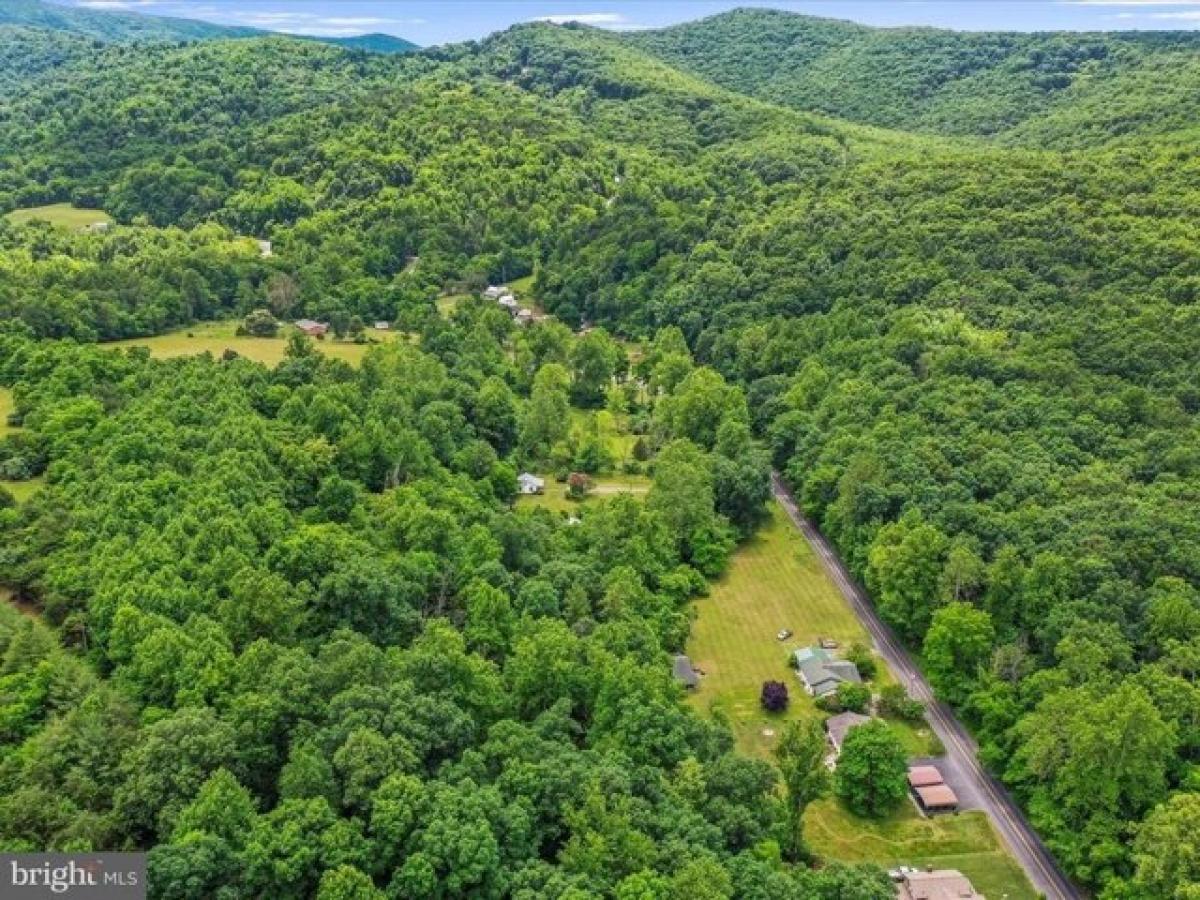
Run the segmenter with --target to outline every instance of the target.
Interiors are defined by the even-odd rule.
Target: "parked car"
[[[790,629],[781,629],[777,635],[777,639],[781,641],[785,640],[791,637],[793,633]]]

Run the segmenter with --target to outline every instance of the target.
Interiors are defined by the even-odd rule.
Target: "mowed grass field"
[[[242,336],[236,335],[237,321],[199,323],[182,329],[151,337],[131,339],[106,343],[105,347],[115,348],[139,346],[148,348],[155,358],[167,358],[200,354],[206,352],[219,356],[228,348],[247,358],[273,367],[284,359],[287,345],[287,329],[281,329],[280,336],[273,338]],[[322,341],[313,341],[314,346],[325,355],[344,360],[354,365],[360,364],[371,345],[397,339],[398,332],[376,332],[368,330],[368,343],[359,344],[349,341],[338,341],[330,337]]]
[[[863,820],[852,814],[833,798],[826,798],[810,806],[805,818],[805,837],[815,852],[824,857],[849,862],[870,862],[886,867],[902,865],[958,869],[968,877],[977,891],[991,900],[1037,900],[1038,896],[1014,859],[1003,850],[985,814],[977,811],[926,818],[921,817],[910,802],[884,820]]]
[[[828,637],[837,641],[843,650],[856,640],[870,646],[867,634],[824,571],[811,549],[774,502],[768,524],[734,553],[727,573],[712,586],[711,594],[696,601],[696,614],[686,651],[703,674],[699,688],[690,694],[688,702],[702,712],[719,716],[730,724],[741,751],[770,760],[777,735],[790,719],[824,718],[786,661],[790,651]],[[1036,896],[1016,863],[1004,852],[984,814],[974,812],[926,820],[910,802],[882,821],[858,819],[832,797],[811,805],[805,820],[806,839],[819,856],[846,861],[868,861],[885,866],[908,865],[959,868],[983,894],[994,899],[1033,900]],[[927,727],[891,722],[913,756],[940,753],[937,741]],[[758,701],[763,680],[783,680],[792,697],[784,714],[765,714]],[[881,664],[875,687],[892,680]],[[776,634],[785,627],[794,633],[790,639],[779,641]]]
[[[581,501],[570,500],[566,496],[567,484],[556,482],[548,473],[535,473],[546,480],[545,492],[540,495],[520,495],[517,500],[518,506],[541,507],[552,511],[573,514],[583,509],[596,500],[622,493],[628,493],[638,496],[643,496],[649,491],[651,480],[646,476],[621,474],[594,478],[594,488],[588,497]]]
[[[23,503],[43,485],[44,479],[36,478],[26,481],[12,481],[0,480],[0,485],[9,491],[17,501]],[[8,415],[15,409],[14,399],[10,389],[0,387],[0,439],[11,433],[20,430],[8,425]]]
[[[68,203],[61,203],[44,206],[20,209],[10,212],[6,217],[15,224],[24,224],[34,220],[41,220],[57,226],[77,230],[102,222],[112,222],[111,217],[101,210],[77,208]]]
[[[11,390],[4,387],[0,387],[0,439],[15,430],[8,423],[8,416],[15,410],[15,403]]]
[[[742,751],[770,759],[775,739],[763,730],[777,733],[788,719],[824,717],[805,693],[787,658],[791,651],[829,637],[845,647],[856,641],[867,643],[867,634],[827,577],[813,553],[774,502],[768,524],[735,552],[725,575],[713,585],[710,595],[697,601],[697,614],[686,649],[694,664],[705,674],[688,700],[699,709],[722,715],[731,725]],[[762,684],[766,679],[785,682],[792,700],[784,714],[767,714],[758,703]],[[776,635],[783,628],[794,632],[789,640],[778,641]]]

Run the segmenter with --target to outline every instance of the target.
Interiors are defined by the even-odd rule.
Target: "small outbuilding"
[[[264,258],[273,256],[272,242],[268,240],[257,240],[260,256]]]
[[[927,814],[934,814],[958,811],[959,802],[956,794],[948,785],[939,784],[915,788],[914,792],[923,811]]]
[[[680,682],[687,690],[695,689],[699,683],[699,676],[693,666],[689,657],[685,655],[681,654],[674,657],[673,668],[673,674],[676,680]]]
[[[489,285],[484,291],[484,296],[490,299],[496,299],[500,297],[505,293],[505,289],[501,286]]]
[[[921,809],[926,815],[957,811],[960,803],[954,791],[945,783],[940,771],[935,765],[918,765],[909,767],[908,781],[913,794]]]
[[[295,327],[303,333],[311,337],[323,338],[330,328],[329,324],[309,319],[302,319],[295,322]]]
[[[919,765],[908,768],[908,781],[911,787],[916,788],[945,783],[940,771],[934,766],[928,765]]]
[[[386,321],[376,321],[374,324],[374,329],[378,331],[386,331],[390,330],[390,323]]]
[[[543,494],[545,487],[545,480],[531,473],[525,472],[519,475],[517,479],[519,493],[525,495],[530,495]]]

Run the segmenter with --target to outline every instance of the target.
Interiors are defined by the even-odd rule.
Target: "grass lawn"
[[[0,486],[8,490],[18,502],[23,504],[39,489],[44,485],[44,478],[39,477],[24,481],[8,481],[0,480]]]
[[[848,862],[868,861],[887,867],[899,865],[959,869],[970,879],[977,890],[991,900],[1036,900],[1037,895],[1014,860],[1003,851],[984,813],[978,811],[931,818],[922,818],[908,801],[891,816],[879,821],[858,818],[831,797],[812,804],[805,817],[805,838],[819,855]]]
[[[593,492],[582,501],[569,500],[566,496],[566,484],[557,482],[549,474],[542,474],[546,481],[545,493],[538,495],[523,495],[517,498],[518,506],[541,507],[553,511],[571,514],[579,511],[596,499],[615,495],[621,493],[630,493],[636,496],[644,496],[650,488],[650,479],[646,476],[621,474],[595,478]]]
[[[805,694],[787,659],[788,652],[824,637],[836,640],[843,649],[857,640],[869,645],[867,634],[827,576],[808,545],[787,520],[781,508],[772,503],[769,523],[735,553],[726,574],[712,586],[711,595],[698,600],[687,652],[704,675],[688,701],[699,710],[722,716],[732,727],[741,751],[769,759],[778,733],[788,720],[825,716]],[[982,812],[924,820],[910,803],[882,822],[857,819],[831,797],[811,806],[806,819],[806,836],[815,851],[826,858],[891,865],[934,865],[961,869],[987,897],[999,900],[1006,892],[1011,900],[1032,900],[1035,896],[1015,862],[1004,853]],[[912,756],[940,753],[936,738],[927,727],[891,722]],[[763,680],[782,680],[789,688],[792,703],[784,714],[767,714],[758,703]],[[892,680],[880,662],[875,688]],[[787,641],[777,641],[776,634],[785,627],[794,633]]]
[[[12,428],[8,423],[8,415],[14,411],[15,404],[11,390],[0,386],[0,439],[17,429]]]
[[[101,210],[79,209],[68,203],[61,203],[46,206],[20,209],[10,212],[6,218],[16,224],[23,224],[35,220],[42,220],[61,227],[78,230],[100,222],[112,222],[111,218]]]
[[[436,306],[439,313],[444,317],[450,317],[456,310],[459,304],[471,296],[468,294],[446,294],[438,297],[436,301]]]
[[[155,358],[167,358],[200,354],[207,351],[218,357],[228,347],[247,358],[273,367],[284,359],[287,342],[283,330],[280,337],[268,338],[235,335],[238,322],[232,321],[200,323],[162,335],[106,343],[105,347],[124,347],[141,346],[148,347]],[[323,341],[314,341],[314,346],[325,355],[341,359],[355,365],[361,362],[371,343],[361,344],[329,338]],[[394,340],[398,332],[369,332],[369,338],[377,342]]]

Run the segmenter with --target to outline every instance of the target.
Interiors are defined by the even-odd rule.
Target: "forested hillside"
[[[1012,144],[1069,148],[1123,141],[1139,135],[1165,135],[1193,128],[1197,116],[1200,38],[1193,32],[1140,32],[1079,34],[963,33],[927,28],[873,28],[774,10],[742,9],[703,20],[659,30],[628,34],[626,41],[669,62],[738,91],[796,108],[863,123],[949,135],[979,135]]]
[[[10,848],[144,846],[169,896],[400,896],[889,898],[893,889],[874,869],[810,868],[773,768],[734,755],[729,730],[689,712],[669,678],[669,654],[683,646],[690,604],[763,514],[767,450],[945,696],[975,729],[985,762],[1012,787],[1072,877],[1108,900],[1189,897],[1200,866],[1183,838],[1196,830],[1200,778],[1200,313],[1200,166],[1156,109],[1154,66],[1196,54],[1183,37],[1121,38],[1092,60],[1092,36],[960,38],[998,61],[913,106],[868,79],[824,92],[836,110],[771,93],[762,56],[797,44],[791,18],[740,12],[719,41],[712,21],[647,37],[529,24],[474,43],[389,58],[277,38],[89,51],[0,103],[0,210],[65,201],[106,209],[118,224],[100,233],[0,222],[0,384],[13,389],[20,428],[0,441],[0,468],[48,482],[30,501],[0,511],[0,581],[42,611],[42,623],[0,619],[0,838]],[[361,369],[323,360],[301,339],[275,371],[238,358],[162,361],[80,345],[267,307],[281,316],[393,321],[414,337],[371,351]],[[570,402],[627,414],[653,461],[650,498],[601,501],[578,523],[510,506],[518,469],[561,456]],[[526,276],[540,305],[567,326],[599,325],[640,348],[630,358],[602,329],[580,336],[549,322],[519,332],[494,305],[467,302],[446,322],[434,298]],[[1144,58],[1089,87],[1035,83],[1021,59],[1054,45],[1047,71],[1106,72],[1112,56]],[[868,30],[805,19],[808,68]],[[806,110],[864,122],[1035,141],[1034,150],[870,128]],[[35,73],[58,39],[29,36],[4,65]],[[712,67],[668,65],[674,46],[713,39]],[[978,118],[1002,86],[1014,100],[1000,125]],[[1130,77],[1146,80],[1121,109],[1102,99]],[[931,72],[910,42],[881,56]],[[1144,137],[1122,146],[1117,117]],[[567,447],[572,466],[595,449]]]
[[[22,25],[75,34],[109,42],[158,41],[172,41],[240,37],[261,34],[258,29],[218,25],[193,19],[143,15],[110,9],[102,10],[68,6],[43,0],[5,0],[0,6],[0,25]]]

